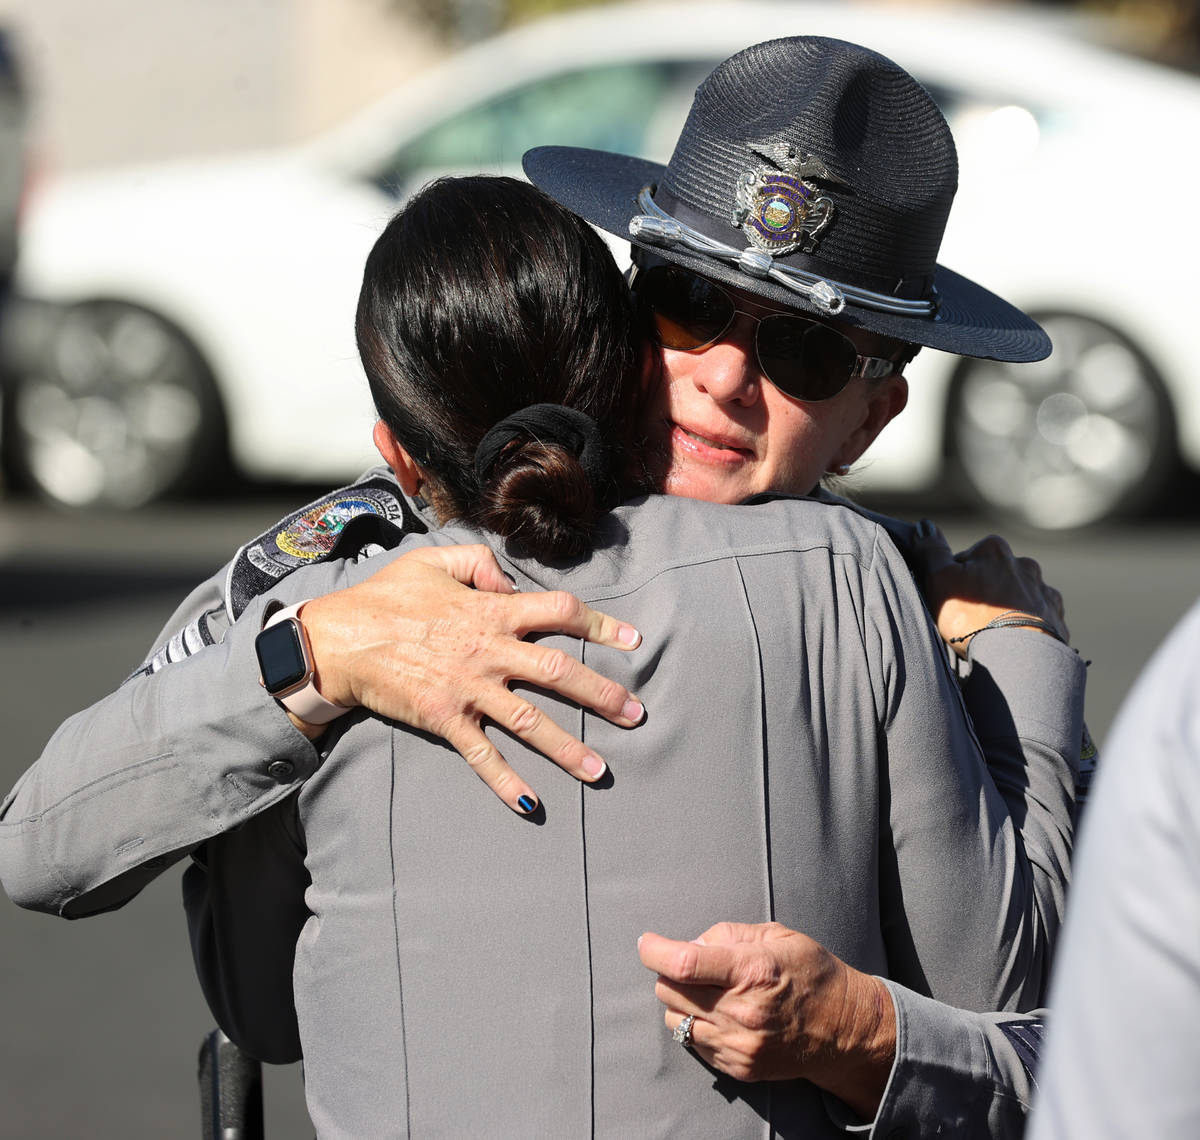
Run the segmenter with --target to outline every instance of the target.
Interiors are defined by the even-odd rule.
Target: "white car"
[[[440,172],[518,170],[521,154],[534,144],[567,143],[666,158],[698,82],[716,62],[753,41],[813,32],[861,42],[893,57],[925,83],[942,105],[960,143],[961,186],[939,260],[992,288],[1042,320],[1057,346],[1047,363],[1009,366],[924,351],[910,368],[910,407],[879,439],[857,478],[862,489],[919,492],[949,485],[1007,516],[1044,529],[1076,527],[1128,510],[1159,494],[1180,462],[1200,467],[1200,408],[1181,313],[1197,309],[1200,293],[1185,247],[1195,232],[1189,143],[1200,116],[1200,81],[1086,42],[1076,29],[1028,12],[735,1],[724,3],[599,8],[529,26],[458,55],[312,144],[262,154],[125,168],[49,183],[26,208],[17,285],[26,302],[7,335],[18,364],[6,398],[5,459],[10,469],[45,496],[66,504],[132,507],[211,474],[220,460],[253,477],[309,482],[346,480],[371,462],[371,407],[353,343],[353,312],[364,258],[380,228],[412,189]]]

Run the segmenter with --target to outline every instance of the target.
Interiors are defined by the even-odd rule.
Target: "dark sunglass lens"
[[[765,375],[779,388],[793,398],[810,402],[831,398],[843,389],[853,372],[857,358],[856,350],[849,340],[829,327],[800,318],[784,315],[763,317],[759,326],[757,342],[759,361]]]
[[[685,270],[658,265],[637,279],[636,288],[653,313],[659,340],[665,347],[689,350],[708,344],[719,337],[731,321],[734,310],[729,297],[715,285]]]

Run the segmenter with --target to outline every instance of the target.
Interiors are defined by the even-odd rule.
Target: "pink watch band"
[[[318,691],[314,675],[310,673],[307,683],[301,688],[276,698],[288,711],[309,724],[319,725],[328,723],[350,711],[350,707],[341,705],[326,699]],[[302,641],[306,659],[311,669],[313,664],[310,645],[306,633],[297,613],[310,599],[305,600],[277,611],[264,624],[264,629],[288,619],[295,619]]]

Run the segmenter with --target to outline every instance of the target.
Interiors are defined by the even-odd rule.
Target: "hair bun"
[[[525,435],[540,442],[561,445],[578,458],[593,488],[602,488],[611,478],[611,456],[609,447],[591,416],[579,410],[556,404],[543,403],[528,406],[508,416],[495,425],[484,435],[476,449],[474,463],[476,475],[481,485],[486,482],[502,450],[513,440]]]

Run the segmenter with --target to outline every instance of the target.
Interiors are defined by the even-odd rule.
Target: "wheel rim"
[[[1041,529],[1065,529],[1086,525],[1114,515],[1150,493],[1169,443],[1166,405],[1158,381],[1146,359],[1114,331],[1088,319],[1064,316],[1041,321],[1055,344],[1052,356],[1035,364],[1011,365],[988,361],[967,361],[960,376],[951,424],[952,447],[963,472],[976,495],[992,509]]]
[[[15,407],[17,434],[29,477],[48,497],[73,506],[101,504],[127,508],[140,505],[170,490],[194,462],[205,425],[205,375],[193,351],[175,331],[154,315],[125,305],[101,304],[77,307],[63,315],[41,371],[22,380]]]

